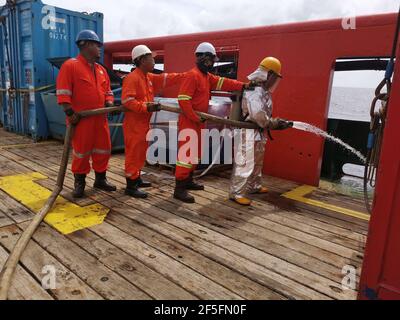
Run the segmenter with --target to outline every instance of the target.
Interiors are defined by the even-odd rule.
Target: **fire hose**
[[[44,206],[34,218],[17,242],[13,250],[10,254],[6,263],[0,275],[1,280],[0,285],[0,300],[7,300],[10,287],[13,276],[19,261],[25,249],[37,228],[50,211],[52,208],[63,188],[70,152],[72,139],[74,134],[74,126],[71,125],[67,127],[62,158],[57,179],[56,187]],[[112,108],[103,108],[94,110],[90,110],[79,113],[82,118],[114,112],[123,111],[123,107],[114,107]]]
[[[245,122],[227,119],[219,117],[205,113],[199,112],[195,112],[199,116],[204,120],[212,122],[217,124],[221,124],[233,127],[248,129],[260,129],[260,128],[257,124],[250,122]],[[176,113],[180,114],[182,112],[180,108],[173,106],[162,104],[161,106],[161,110],[169,112]]]
[[[222,124],[226,127],[227,126],[243,128],[250,129],[260,129],[260,127],[255,124],[251,122],[245,122],[226,119],[221,118],[214,116],[205,113],[197,112],[197,115],[201,117],[203,120],[207,120],[218,124]],[[207,169],[195,178],[200,178],[205,176],[213,167],[219,159],[222,146],[222,140],[220,147],[210,165]],[[161,110],[181,114],[181,110],[177,107],[165,105],[161,105]],[[223,140],[223,138],[220,139]]]
[[[17,242],[14,248],[10,254],[0,274],[0,300],[7,300],[11,282],[17,266],[22,255],[33,235],[41,223],[45,218],[52,208],[63,188],[71,147],[71,143],[74,133],[74,126],[71,125],[67,127],[64,143],[64,147],[55,189],[41,210],[35,216],[28,227],[25,230]],[[248,122],[243,122],[221,118],[219,117],[204,113],[196,112],[203,119],[217,123],[228,125],[234,127],[252,129],[259,129],[258,125]],[[78,115],[82,118],[98,115],[119,112],[124,112],[127,110],[123,107],[110,107],[80,112]],[[172,106],[162,105],[161,109],[165,111],[176,113],[181,113],[180,109]]]

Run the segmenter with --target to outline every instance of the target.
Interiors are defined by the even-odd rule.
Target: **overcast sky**
[[[105,14],[105,41],[145,37],[226,29],[275,24],[289,22],[331,18],[380,13],[397,12],[400,4],[400,0],[250,0],[203,0],[199,1],[189,0],[90,0],[47,0],[43,3],[57,6],[76,11],[89,12],[99,11]],[[0,5],[4,4],[6,0],[0,0]]]
[[[400,0],[264,0],[203,0],[199,1],[189,0],[119,0],[115,1],[107,0],[46,0],[45,3],[76,11],[89,12],[98,11],[104,13],[105,17],[104,25],[105,41],[129,39],[177,34],[267,25],[290,22],[332,18],[381,13],[398,12]],[[5,0],[0,0],[0,5],[4,4]],[[365,81],[360,76],[360,81]]]

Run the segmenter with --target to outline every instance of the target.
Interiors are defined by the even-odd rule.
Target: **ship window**
[[[237,79],[238,71],[239,51],[237,47],[221,47],[217,48],[218,54],[220,61],[215,64],[213,72],[216,75],[232,79]]]

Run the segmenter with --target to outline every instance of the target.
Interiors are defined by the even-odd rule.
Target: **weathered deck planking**
[[[49,266],[53,267],[57,270],[55,288],[50,289],[51,294],[55,299],[64,300],[99,300],[104,299],[93,289],[92,289],[61,263],[47,252],[44,248],[40,247],[35,241],[31,241],[21,259],[21,263],[35,278],[40,283],[44,276],[43,269],[45,266]],[[0,228],[0,242],[9,252],[13,248],[22,231],[23,230],[16,225],[5,228]]]
[[[9,295],[9,299],[14,300],[53,300],[52,296],[42,288],[40,284],[24,269],[20,266],[17,267],[15,274],[13,283],[10,289]],[[0,246],[0,268],[2,268],[5,263],[8,256],[8,252],[4,248]]]
[[[193,193],[198,201],[195,205],[182,204],[172,198],[174,179],[168,172],[146,167],[146,176],[155,186],[149,190],[150,196],[147,200],[132,199],[123,195],[124,184],[124,155],[115,155],[111,161],[108,179],[119,187],[119,192],[111,194],[90,189],[94,179],[93,174],[88,177],[88,198],[74,202],[70,195],[73,185],[73,175],[68,171],[62,196],[81,206],[99,203],[112,210],[103,224],[65,236],[44,224],[39,228],[22,259],[19,268],[19,281],[13,284],[12,299],[271,299],[356,299],[357,291],[342,289],[342,268],[347,265],[361,268],[368,226],[367,222],[335,212],[282,198],[281,194],[297,188],[298,184],[268,177],[265,181],[270,190],[270,194],[255,197],[252,208],[243,208],[228,200],[229,172],[203,178],[207,190]],[[54,187],[63,145],[54,142],[29,145],[31,141],[0,130],[0,177],[32,172],[40,172],[49,178],[36,182],[49,190]],[[29,210],[0,190],[0,263],[5,260],[17,237],[33,216]],[[316,190],[311,196],[318,200],[333,204],[347,205],[354,210],[363,210],[361,201],[325,190]],[[60,283],[56,290],[43,290],[40,285],[42,268],[44,264],[56,266]],[[20,285],[26,282],[27,288]]]

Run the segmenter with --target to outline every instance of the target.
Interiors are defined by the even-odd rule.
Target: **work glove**
[[[72,108],[68,108],[70,109],[65,110],[65,113],[68,118],[70,124],[73,125],[77,125],[80,121],[81,117],[76,113],[75,112]]]
[[[272,118],[271,120],[270,118],[269,124],[267,128],[270,130],[285,130],[293,127],[294,123],[290,121],[288,121],[284,119],[276,118]]]
[[[152,103],[147,103],[147,111],[150,113],[157,112],[161,111],[161,105],[160,103],[156,103],[150,102]]]
[[[259,86],[259,83],[255,81],[251,81],[251,82],[245,84],[244,86],[244,90],[248,90],[251,91],[255,89],[255,88]]]

